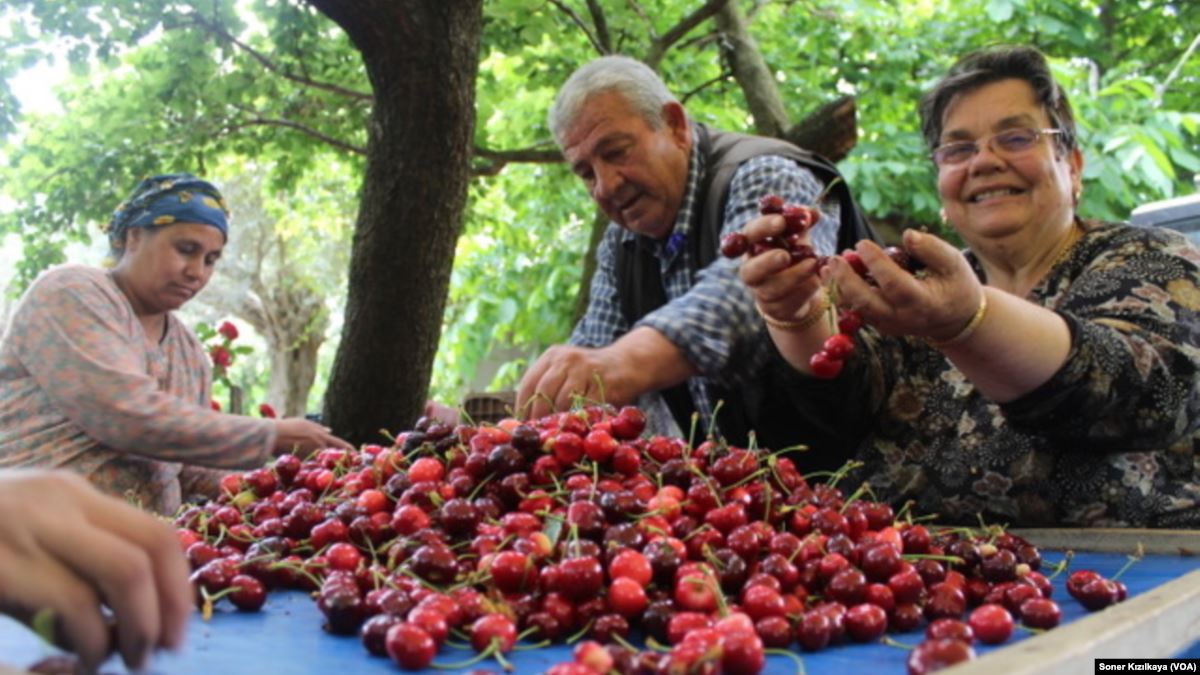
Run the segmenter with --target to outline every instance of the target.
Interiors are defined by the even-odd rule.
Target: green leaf
[[[989,19],[994,23],[1000,24],[1009,21],[1013,15],[1013,3],[1009,0],[989,0],[985,11]]]

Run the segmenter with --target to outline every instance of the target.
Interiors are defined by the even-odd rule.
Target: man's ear
[[[665,104],[662,109],[664,119],[668,129],[676,142],[682,147],[690,147],[691,134],[686,111],[680,102],[672,101]]]

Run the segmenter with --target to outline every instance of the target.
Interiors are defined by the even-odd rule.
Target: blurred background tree
[[[287,361],[261,365],[264,396],[291,412],[320,409],[321,394],[303,393],[307,369],[320,392],[336,357],[377,371],[343,378],[323,406],[361,441],[376,430],[411,425],[426,394],[455,402],[468,390],[512,387],[530,358],[567,336],[587,287],[589,252],[602,223],[581,185],[559,161],[544,120],[555,91],[575,67],[602,53],[628,53],[655,66],[697,119],[722,128],[822,141],[821,122],[858,132],[825,139],[864,207],[890,238],[906,226],[938,226],[934,173],[918,130],[915,101],[961,53],[1000,42],[1035,44],[1049,55],[1076,108],[1087,165],[1083,214],[1119,220],[1141,203],[1191,192],[1199,167],[1200,3],[1165,0],[925,0],[898,2],[879,0],[491,0],[484,5],[476,39],[477,71],[470,83],[431,64],[437,49],[420,41],[407,46],[409,83],[396,71],[382,78],[371,64],[377,50],[400,48],[345,16],[352,8],[380,12],[380,2],[93,0],[13,0],[0,24],[5,47],[0,73],[5,79],[46,60],[70,62],[73,75],[58,88],[61,113],[22,115],[10,90],[0,88],[0,129],[8,134],[0,176],[0,231],[21,235],[17,290],[37,271],[64,259],[69,246],[91,240],[98,224],[141,174],[185,169],[209,175],[242,196],[235,218],[265,262],[257,288],[243,272],[241,242],[217,278],[273,311],[285,312],[289,329],[270,339],[271,322],[242,319],[273,346],[260,353],[316,354],[316,367],[287,372]],[[455,142],[426,108],[397,108],[397,90],[438,100],[470,86],[473,102],[470,143]],[[377,28],[381,33],[436,21],[442,2],[401,2]],[[393,236],[364,267],[355,243],[381,230]],[[380,128],[414,145],[378,155]],[[348,296],[359,298],[348,326],[342,322]],[[362,324],[373,329],[356,334],[343,329]]]

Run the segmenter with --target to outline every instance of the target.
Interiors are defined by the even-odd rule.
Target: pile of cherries
[[[1000,529],[943,529],[923,524],[883,503],[860,498],[868,489],[847,496],[838,486],[844,473],[810,484],[789,458],[706,441],[694,447],[678,437],[642,437],[646,419],[640,410],[595,405],[530,421],[507,419],[495,425],[445,425],[425,418],[389,446],[369,445],[353,452],[330,448],[303,460],[286,454],[267,467],[225,477],[220,499],[184,510],[174,519],[203,607],[226,598],[242,611],[261,608],[269,589],[297,588],[312,591],[330,633],[358,636],[367,651],[414,671],[433,665],[444,644],[465,643],[500,662],[520,643],[575,642],[575,661],[554,666],[555,675],[625,673],[758,673],[769,650],[817,650],[845,642],[867,642],[928,624],[928,640],[911,653],[908,671],[919,674],[972,656],[971,642],[997,643],[1009,638],[1017,621],[1041,630],[1056,625],[1060,616],[1037,547]],[[1117,600],[1107,589],[1121,587],[1090,571],[1071,576],[1087,597]],[[626,641],[635,628],[655,650],[632,648]]]

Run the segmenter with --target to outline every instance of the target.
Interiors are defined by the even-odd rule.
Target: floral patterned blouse
[[[867,327],[857,334],[857,351],[838,378],[824,382],[794,374],[788,390],[799,413],[842,430],[860,430],[847,441],[864,464],[854,476],[868,481],[878,498],[899,504],[912,499],[919,513],[937,513],[946,522],[977,523],[980,515],[989,521],[1018,525],[1200,527],[1200,378],[1200,252],[1174,231],[1086,221],[1084,236],[1031,292],[1026,299],[1060,313],[1070,327],[1071,348],[1065,365],[1045,383],[1023,397],[1002,405],[987,400],[942,354],[914,337],[886,337]],[[981,279],[984,275],[976,260],[967,253]]]
[[[33,283],[17,307],[0,347],[0,467],[65,467],[82,474],[103,490],[165,514],[178,508],[183,490],[211,491],[213,473],[180,464],[228,469],[249,468],[268,460],[274,441],[274,425],[268,420],[217,413],[210,408],[211,373],[206,353],[194,334],[170,313],[165,334],[159,342],[148,339],[129,302],[107,271],[73,264],[45,272]]]

